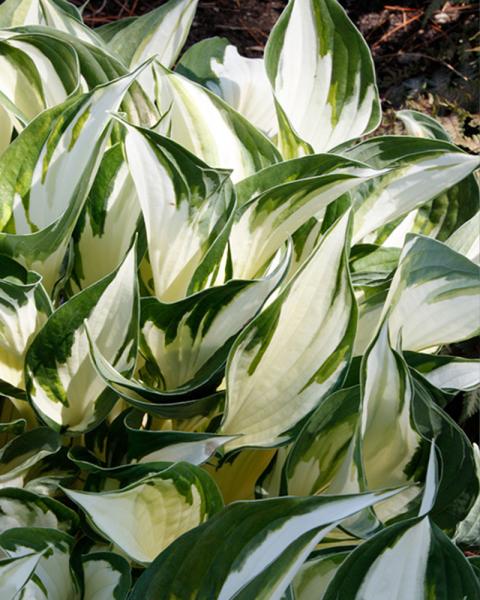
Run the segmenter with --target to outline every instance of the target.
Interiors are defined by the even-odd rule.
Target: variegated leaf
[[[369,488],[375,489],[379,487],[405,484],[408,478],[406,474],[407,467],[412,460],[421,438],[412,423],[412,408],[413,388],[407,366],[402,357],[391,348],[388,333],[388,326],[385,322],[365,355],[362,364],[362,396],[360,429],[362,441],[362,452],[366,478]]]
[[[357,430],[360,405],[359,386],[351,388],[339,390],[326,398],[311,416],[298,436],[287,456],[283,470],[282,481],[280,490],[292,495],[311,495],[330,491],[343,493],[352,490],[340,485],[338,481],[342,478],[341,470],[345,462],[351,458],[349,454],[350,446]],[[353,486],[357,486],[356,479]]]
[[[252,500],[257,498],[257,483],[269,466],[277,450],[275,449],[253,448],[248,448],[230,455],[227,460],[223,460],[222,456],[217,456],[202,467],[211,475],[222,494],[225,504],[229,504],[239,500]]]
[[[227,172],[213,170],[175,143],[148,130],[142,130],[125,124],[127,131],[125,146],[127,160],[144,218],[146,229],[150,264],[152,271],[156,297],[163,302],[175,302],[204,287],[211,273],[216,271],[225,247],[235,205],[235,196]]]
[[[294,579],[292,584],[293,590],[293,600],[323,600],[327,588],[340,566],[345,560],[349,554],[349,551],[328,550],[324,553],[319,554],[305,562]]]
[[[111,552],[93,552],[82,556],[82,568],[84,585],[83,600],[113,600],[125,600],[128,594],[131,583],[130,567],[126,559],[119,555]]]
[[[406,129],[408,135],[416,137],[435,139],[446,141],[451,141],[450,137],[440,123],[440,122],[426,114],[413,110],[401,110],[396,112],[397,118],[401,120]]]
[[[480,265],[480,211],[479,211],[455,231],[451,235],[445,242],[445,244],[457,252],[465,256],[477,265]]]
[[[239,208],[229,238],[233,273],[233,277],[248,278],[258,276],[267,262],[286,240],[304,224],[307,220],[316,215],[322,215],[328,205],[350,190],[376,175],[375,171],[355,162],[347,166],[340,158],[336,169],[331,163],[336,161],[325,160],[320,156],[318,160],[319,171],[324,162],[329,163],[332,172],[295,180],[285,177],[286,183],[275,182],[272,187]],[[287,171],[292,170],[287,162],[276,167],[272,167],[270,177],[280,173],[281,167],[285,164]],[[260,178],[260,186],[265,184],[266,174]]]
[[[294,130],[301,138],[310,144],[315,152],[326,151],[375,129],[379,124],[381,112],[372,59],[366,43],[336,0],[291,0],[272,31],[267,44],[265,57],[267,71],[278,102]]]
[[[233,436],[223,436],[210,433],[201,433],[186,431],[166,431],[135,427],[131,417],[127,417],[126,424],[128,439],[128,449],[127,458],[140,463],[157,462],[186,462],[196,465],[200,465],[204,463],[221,447],[227,442],[232,440]]]
[[[334,527],[336,523],[395,492],[351,496],[337,496],[301,498],[281,498],[235,503],[227,507],[205,524],[184,535],[163,552],[150,566],[139,579],[132,593],[132,600],[165,600],[177,597],[193,597],[199,600],[223,600],[238,599],[279,600],[309,553],[323,536]],[[192,552],[192,547],[201,548],[201,552]]]
[[[0,8],[0,27],[16,27],[24,25],[38,25],[47,26],[61,32],[66,32],[83,41],[96,45],[102,45],[101,38],[95,34],[92,30],[84,25],[77,10],[66,2],[63,4],[57,0],[6,0]]]
[[[141,304],[140,333],[140,349],[146,359],[145,376],[148,372],[160,389],[171,390],[178,388],[193,388],[206,383],[218,374],[225,362],[229,350],[236,336],[257,313],[271,293],[277,288],[285,276],[290,260],[290,252],[288,248],[281,251],[277,261],[270,266],[269,272],[262,279],[247,281],[230,281],[222,286],[210,288],[173,304],[162,303],[155,298],[143,298]]]
[[[410,367],[414,368],[430,383],[434,386],[446,392],[459,391],[457,390],[470,391],[474,390],[480,386],[480,359],[468,359],[449,355],[427,354],[409,352],[405,352],[405,358]]]
[[[478,480],[479,492],[474,504],[467,515],[464,520],[459,523],[455,532],[454,540],[456,544],[465,545],[478,546],[480,538],[480,452],[478,444],[473,444],[477,479]]]
[[[406,234],[414,224],[415,216],[413,211],[435,198],[471,174],[480,164],[479,158],[460,151],[457,147],[444,141],[398,136],[386,136],[368,140],[346,151],[345,155],[350,158],[364,162],[376,169],[388,168],[393,170],[377,179],[369,181],[356,191],[353,206],[355,216],[353,238],[354,243],[364,240],[382,243],[387,240],[389,246],[402,246]],[[401,226],[396,229],[397,220],[409,214],[408,219],[401,220]],[[475,211],[475,200],[471,200],[471,210]]]
[[[37,494],[26,490],[12,487],[0,489],[0,533],[16,527],[32,527],[58,529],[73,534],[78,527],[79,521],[76,513],[55,499]]]
[[[32,575],[26,584],[18,590],[20,593],[19,598],[33,598],[40,600],[62,600],[69,599],[76,600],[79,596],[79,585],[70,564],[70,554],[74,539],[66,533],[46,528],[14,528],[0,534],[0,547],[9,557],[16,558],[31,556],[33,552],[40,557]]]
[[[385,229],[385,235],[389,236],[386,240],[399,238],[406,229],[413,233],[423,234],[444,241],[475,214],[479,209],[480,193],[478,182],[474,175],[470,175],[426,204],[416,209],[415,215],[409,216],[399,222],[394,224],[395,228],[391,232],[392,224]],[[435,139],[451,142],[450,136],[440,123],[428,115],[409,110],[402,110],[397,113],[397,117],[401,120],[406,128],[408,135],[424,138]],[[378,235],[382,236],[381,230]]]
[[[25,390],[24,373],[24,361],[27,350],[31,342],[46,321],[52,310],[50,301],[41,283],[41,277],[35,273],[28,271],[10,258],[3,256],[0,261],[0,381],[20,390]]]
[[[480,307],[480,268],[463,256],[455,252],[441,242],[422,236],[409,235],[399,261],[399,267],[393,279],[384,309],[384,315],[388,315],[391,344],[400,345],[403,349],[417,351],[470,338],[478,334],[480,330],[478,318]]]
[[[322,600],[383,600],[389,597],[403,599],[443,598],[474,599],[480,594],[480,584],[467,560],[440,529],[429,521],[428,516],[419,519],[407,520],[390,526],[362,544],[347,557],[338,570]]]
[[[16,558],[6,558],[0,559],[0,587],[4,600],[14,600],[19,597],[18,592],[22,590],[29,580],[40,560],[42,554],[33,552]]]
[[[173,66],[186,40],[197,6],[198,0],[170,0],[157,8],[128,22],[109,39],[108,46],[113,54],[120,57],[126,66],[133,68],[152,56],[156,55],[161,64],[168,68]],[[145,75],[150,76],[147,72]]]
[[[280,155],[271,142],[247,120],[212,92],[178,74],[170,72],[156,62],[155,69],[157,88],[157,102],[168,123],[171,137],[213,168],[232,169],[232,179],[235,183],[263,168],[280,161]]]
[[[207,415],[223,400],[224,392],[212,393],[211,389],[204,390],[200,388],[187,388],[169,391],[161,391],[146,385],[142,382],[135,379],[125,377],[109,363],[101,353],[93,340],[89,338],[90,354],[92,362],[98,374],[111,391],[125,400],[129,405],[147,414],[167,419],[187,419],[201,415]]]
[[[108,538],[134,561],[143,564],[148,564],[165,548],[184,533],[199,525],[221,508],[222,504],[220,496],[215,486],[207,474],[200,469],[186,463],[177,463],[155,475],[144,478],[120,490],[95,494],[71,490],[64,490],[68,497],[81,507],[85,512],[96,529]],[[122,527],[118,527],[117,514],[122,514]]]
[[[272,89],[266,73],[263,58],[247,58],[239,54],[237,48],[229,43],[227,39],[215,37],[199,42],[187,50],[183,55],[176,68],[177,72],[207,88],[219,96],[254,125],[271,138],[276,133],[277,123]]]
[[[79,88],[80,78],[77,55],[72,48],[47,35],[37,34],[17,34],[0,41],[0,68],[2,75],[0,79],[0,102],[2,114],[0,120],[4,121],[5,137],[0,146],[7,147],[14,128],[19,133],[29,121],[46,108],[51,107],[62,102]]]
[[[348,212],[328,231],[309,259],[284,290],[241,334],[232,348],[227,365],[227,405],[220,431],[224,434],[244,434],[240,438],[226,445],[228,449],[245,446],[270,445],[286,439],[281,437],[313,410],[327,393],[341,381],[349,362],[351,346],[355,335],[356,309],[347,267],[346,246],[348,242],[349,216]]]
[[[58,434],[47,427],[39,427],[22,433],[7,443],[0,451],[0,487],[8,487],[12,486],[19,487],[23,487],[24,477],[30,468],[46,457],[58,452],[61,446],[60,438]]]
[[[27,388],[30,400],[46,422],[54,429],[72,432],[80,432],[90,429],[104,419],[116,401],[116,397],[108,391],[90,362],[88,341],[83,324],[88,327],[90,335],[102,351],[122,372],[131,373],[135,365],[138,310],[135,249],[133,247],[118,270],[75,296],[60,307],[49,319],[30,347],[26,360]]]
[[[141,215],[141,211],[133,182],[120,145],[116,144],[107,149],[103,157],[88,196],[81,216],[74,232],[74,248],[75,256],[72,277],[76,286],[83,289],[111,273],[121,263],[133,241]]]
[[[128,88],[143,67],[142,68],[86,94],[40,114],[16,139],[0,157],[1,198],[0,225],[3,230],[0,234],[0,251],[16,258],[30,269],[37,271],[44,277],[44,284],[49,293],[58,278],[62,262],[73,230],[100,162],[101,154],[107,141],[112,110],[116,110]]]

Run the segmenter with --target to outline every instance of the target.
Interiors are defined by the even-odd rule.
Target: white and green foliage
[[[169,0],[150,13],[90,30],[75,7],[64,0],[6,0],[0,7],[0,582],[2,597],[65,600],[214,600],[476,599],[480,594],[478,567],[461,552],[479,547],[479,452],[445,410],[463,392],[477,398],[480,386],[479,358],[455,355],[455,348],[480,333],[479,190],[476,173],[480,160],[456,147],[436,120],[409,110],[398,113],[408,135],[360,138],[377,127],[381,114],[372,61],[367,45],[336,0],[291,0],[269,37],[264,59],[246,59],[224,38],[205,39],[181,54],[198,1]]]

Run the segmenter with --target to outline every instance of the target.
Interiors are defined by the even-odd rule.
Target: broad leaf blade
[[[349,214],[345,214],[327,233],[305,264],[280,295],[241,334],[232,349],[227,366],[227,406],[221,430],[225,434],[244,434],[241,438],[227,445],[228,449],[250,445],[266,445],[278,443],[282,436],[318,405],[321,400],[341,379],[347,366],[356,323],[356,309],[346,264],[346,246],[348,238]]]
[[[279,260],[263,278],[250,281],[232,280],[222,286],[207,289],[178,302],[170,304],[161,302],[154,298],[143,298],[141,304],[141,327],[140,348],[147,361],[145,370],[150,372],[160,387],[169,390],[181,387],[194,387],[207,382],[218,374],[225,362],[229,350],[236,336],[257,313],[271,293],[277,288],[285,276],[289,264],[290,254],[288,248],[280,252]]]
[[[266,50],[266,67],[276,98],[297,134],[312,146],[315,152],[326,151],[375,129],[379,124],[381,112],[372,59],[366,43],[336,0],[292,0],[271,32]]]
[[[104,419],[116,400],[98,377],[90,361],[89,346],[84,327],[85,322],[92,337],[107,356],[122,371],[129,373],[133,370],[135,364],[138,309],[135,248],[133,248],[117,271],[69,300],[54,313],[31,345],[26,360],[29,399],[53,429],[74,432],[86,431]]]
[[[125,146],[127,160],[144,218],[156,297],[166,303],[183,299],[191,290],[196,291],[203,287],[211,272],[215,272],[224,250],[235,205],[235,197],[227,172],[214,170],[173,142],[145,129],[139,129],[126,125],[127,131]]]
[[[235,183],[263,168],[280,161],[280,155],[271,142],[249,122],[216,95],[197,84],[178,74],[169,72],[156,63],[155,68],[158,89],[157,99],[161,112],[167,114],[171,137],[212,167],[219,168],[232,169],[232,179]]]
[[[476,598],[480,592],[480,586],[468,562],[440,529],[430,523],[428,517],[407,521],[391,526],[365,542],[350,555],[342,564],[324,596],[324,600],[359,600],[365,598],[372,600],[380,600],[389,596],[401,598],[423,598],[432,597],[444,600],[451,598]]]
[[[194,466],[183,463],[178,463],[154,476],[147,477],[120,490],[96,494],[69,490],[65,490],[68,496],[84,510],[96,528],[111,540],[136,562],[148,564],[165,548],[179,536],[203,522],[221,507],[221,499],[215,486],[207,474]],[[118,528],[117,513],[122,515],[122,527]]]
[[[126,559],[119,555],[108,552],[93,552],[81,557],[84,585],[83,600],[110,600],[113,598],[116,600],[125,600],[128,594],[131,584],[131,580],[130,567]]]
[[[391,494],[373,494],[337,497],[282,498],[249,502],[237,502],[227,507],[207,523],[183,536],[160,555],[140,578],[133,591],[132,600],[161,600],[174,597],[193,597],[199,600],[211,599],[226,600],[238,596],[247,585],[255,586],[255,594],[240,597],[279,599],[306,557],[306,553],[324,534],[333,524]]]
[[[178,57],[187,37],[197,6],[197,0],[170,0],[157,8],[129,22],[123,27],[108,41],[108,45],[114,55],[119,56],[126,66],[132,68],[156,54],[161,64],[168,68],[172,67]]]
[[[272,89],[266,74],[263,59],[257,58],[247,58],[239,54],[237,48],[229,43],[227,39],[215,37],[197,43],[187,50],[183,55],[176,68],[177,72],[194,81],[199,83],[219,96],[260,130],[270,137],[275,134],[277,127]]]
[[[0,158],[0,176],[3,180],[2,192],[3,202],[0,221],[3,231],[0,235],[0,251],[16,258],[30,269],[35,270],[44,276],[45,286],[50,293],[58,276],[72,231],[79,216],[100,161],[101,154],[106,144],[112,110],[116,110],[130,85],[138,74],[137,70],[76,99],[69,101],[39,115],[8,148]]]

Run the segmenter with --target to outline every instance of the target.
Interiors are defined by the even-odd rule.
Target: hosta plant
[[[181,53],[198,3],[194,0],[170,0],[149,14],[89,30],[75,7],[64,0],[5,0],[0,6],[0,525],[0,584],[2,599],[95,600],[218,600],[475,599],[480,596],[480,566],[474,550],[480,546],[480,453],[444,409],[460,392],[475,393],[480,384],[480,361],[453,355],[451,345],[478,335],[480,323],[478,158],[453,145],[440,124],[420,113],[400,111],[406,135],[371,137],[382,116],[372,61],[367,45],[336,0],[291,0],[270,34],[263,59],[247,59],[223,38],[206,39]]]

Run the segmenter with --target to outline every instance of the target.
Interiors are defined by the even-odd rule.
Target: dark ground
[[[456,142],[472,152],[480,152],[479,83],[479,54],[480,48],[479,1],[467,2],[435,0],[398,0],[396,4],[383,0],[340,0],[370,45],[376,65],[379,86],[385,111],[384,127],[389,131],[399,129],[389,109],[408,108],[418,109],[440,118]],[[227,37],[246,56],[261,56],[270,30],[286,4],[286,0],[200,0],[197,12],[187,45],[214,35]],[[142,14],[162,4],[166,0],[90,0],[84,11],[85,22],[93,27],[124,17]],[[84,0],[72,0],[78,5],[84,4]]]

